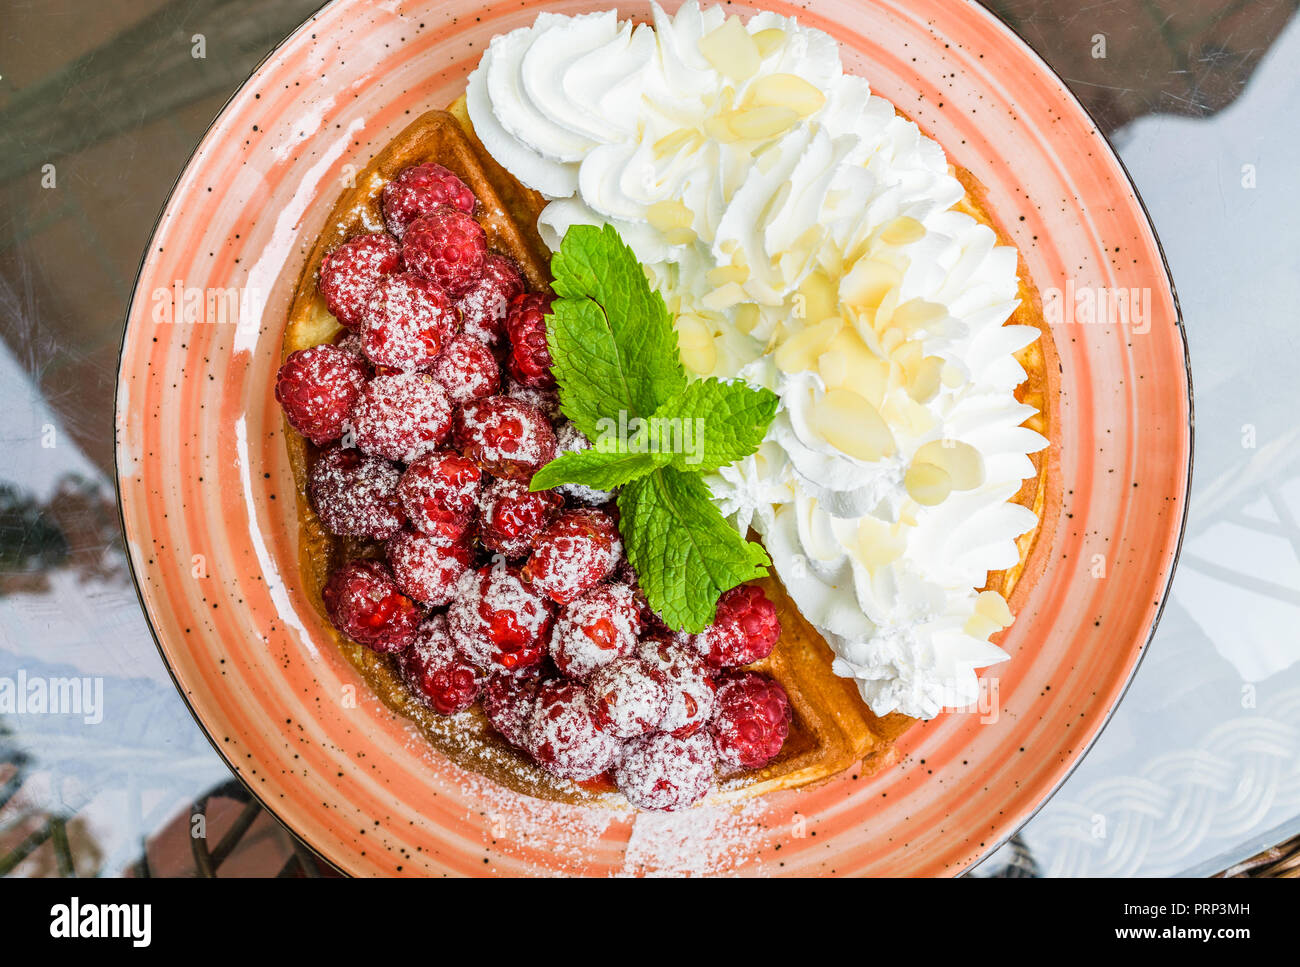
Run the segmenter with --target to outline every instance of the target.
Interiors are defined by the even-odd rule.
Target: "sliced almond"
[[[814,428],[831,445],[846,454],[865,461],[878,460],[895,453],[896,445],[888,426],[870,401],[853,391],[841,388],[829,390],[813,406],[812,417]]]
[[[739,17],[732,15],[719,27],[700,38],[698,45],[700,52],[718,72],[736,81],[746,81],[758,71],[761,58],[759,47],[740,21]]]
[[[874,308],[879,306],[890,290],[900,285],[902,281],[902,274],[895,266],[883,260],[864,258],[858,260],[849,271],[841,283],[840,292],[846,303],[861,308]]]
[[[799,118],[807,118],[822,108],[826,100],[825,95],[812,84],[800,76],[789,73],[777,73],[762,77],[753,82],[747,93],[747,97],[753,105],[783,107],[792,110]]]
[[[986,590],[978,593],[975,611],[997,625],[1000,629],[1010,626],[1014,619],[1005,597],[999,592],[992,590]]]
[[[923,238],[925,234],[924,225],[917,220],[908,216],[899,216],[884,226],[879,233],[879,240],[887,245],[898,246],[910,244]]]
[[[941,375],[945,362],[941,357],[930,356],[924,358],[910,374],[906,387],[908,394],[919,403],[928,403],[938,395],[941,385]]]
[[[717,347],[712,329],[706,320],[694,314],[687,313],[677,316],[675,323],[678,339],[679,354],[683,364],[688,370],[702,376],[707,376],[713,372],[717,364]]]
[[[983,457],[975,447],[961,441],[947,439],[932,441],[918,448],[913,460],[933,464],[944,469],[951,479],[953,489],[960,491],[975,489],[984,483],[986,473]]]
[[[799,121],[799,115],[788,107],[778,106],[758,106],[732,112],[725,116],[727,125],[737,139],[749,141],[767,140],[778,136],[788,130]]]
[[[906,549],[906,540],[897,526],[893,526],[869,515],[860,519],[857,531],[857,555],[860,562],[870,570],[887,565],[900,558]]]
[[[658,202],[646,208],[646,218],[650,225],[662,232],[677,228],[688,228],[693,224],[694,218],[693,212],[679,200],[672,199]]]
[[[788,36],[785,31],[779,28],[768,28],[752,35],[753,40],[762,58],[766,58],[786,42]]]
[[[815,368],[818,359],[826,350],[835,336],[844,325],[843,320],[838,317],[831,317],[805,327],[784,341],[776,350],[773,361],[779,370],[786,373],[800,373]]]
[[[922,506],[936,506],[948,498],[952,490],[952,481],[947,472],[940,467],[929,463],[914,461],[904,477],[904,486],[910,497]]]

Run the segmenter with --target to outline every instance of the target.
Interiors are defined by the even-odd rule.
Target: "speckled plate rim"
[[[1186,530],[1194,461],[1195,417],[1190,357],[1182,310],[1168,259],[1148,209],[1126,165],[1092,115],[1057,72],[1021,36],[976,0],[962,0],[963,5],[976,11],[1031,59],[1054,81],[1070,104],[1091,123],[1095,133],[1128,184],[1159,257],[1174,310],[1174,323],[1181,346],[1186,387],[1186,465],[1181,498],[1182,505],[1173,550],[1154,617],[1122,683],[1088,741],[1073,754],[1071,760],[1051,787],[1042,792],[1033,808],[1007,823],[1004,834],[972,858],[964,868],[944,871],[958,876],[978,866],[1036,815],[1069,778],[1101,736],[1128,691],[1160,623],[1179,561]],[[141,294],[140,282],[164,218],[175,199],[177,189],[197,156],[201,153],[219,123],[255,77],[287,45],[298,39],[326,9],[347,0],[327,0],[270,50],[218,110],[176,176],[155,219],[148,246],[141,253],[119,347],[119,372],[114,394],[115,437],[114,464],[119,523],[126,542],[129,573],[158,654],[194,720],[221,759],[251,795],[273,818],[310,848],[314,855],[341,872],[349,872],[298,831],[248,780],[207,727],[182,684],[168,656],[143,589],[140,572],[142,565],[136,560],[125,515],[123,490],[121,429],[125,355],[130,337],[130,322]]]

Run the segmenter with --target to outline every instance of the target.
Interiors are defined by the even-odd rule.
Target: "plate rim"
[[[1007,830],[959,869],[945,870],[947,876],[964,876],[975,870],[1023,829],[1055,796],[1100,740],[1132,685],[1160,625],[1180,561],[1188,523],[1195,461],[1195,400],[1189,345],[1179,295],[1165,248],[1142,194],[1111,139],[1060,73],[1024,37],[979,0],[962,0],[963,4],[1033,59],[1091,126],[1091,131],[1126,181],[1154,243],[1174,310],[1174,326],[1181,346],[1187,406],[1186,445],[1187,454],[1182,506],[1172,553],[1156,612],[1123,682],[1088,741],[1072,755],[1067,767],[1030,810],[1009,822]],[[351,0],[325,0],[260,58],[214,114],[177,173],[160,206],[135,270],[131,295],[126,306],[119,345],[113,399],[114,434],[113,481],[117,510],[132,587],[160,660],[194,722],[228,770],[264,811],[329,867],[347,876],[365,875],[324,854],[248,782],[242,769],[236,768],[193,705],[164,648],[154,616],[146,600],[125,513],[122,466],[127,413],[123,408],[125,378],[124,367],[133,314],[140,295],[140,282],[164,218],[193,163],[207,145],[219,123],[261,70],[285,47],[310,27],[327,9]]]

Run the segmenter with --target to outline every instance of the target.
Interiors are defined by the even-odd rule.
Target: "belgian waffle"
[[[522,186],[487,153],[473,132],[462,98],[446,110],[422,114],[370,161],[338,199],[302,270],[283,338],[282,355],[335,339],[341,328],[317,290],[317,276],[322,257],[349,237],[381,227],[380,202],[384,184],[409,166],[434,160],[450,169],[472,189],[481,204],[477,214],[492,249],[516,261],[531,289],[544,290],[549,281],[549,252],[534,228],[545,199]],[[783,633],[772,655],[753,666],[783,685],[794,713],[789,736],[780,755],[764,768],[720,776],[713,799],[737,799],[819,782],[860,763],[867,772],[887,766],[894,758],[894,741],[916,721],[896,713],[877,718],[861,700],[853,681],[833,675],[831,648],[801,615],[777,579],[766,578],[762,586],[777,608]],[[412,720],[435,748],[463,767],[522,793],[566,802],[621,801],[617,793],[598,783],[576,784],[551,776],[499,738],[477,706],[450,718],[436,715],[410,693],[391,660],[335,632],[325,615],[321,591],[330,572],[349,558],[381,556],[379,544],[336,537],[325,530],[307,498],[307,474],[318,451],[285,423],[286,439],[298,496],[300,570],[304,586],[337,646],[386,706]],[[1036,326],[1042,338],[1016,354],[1029,376],[1016,395],[1040,411],[1025,424],[1053,440],[1050,336],[1041,312],[1041,301],[1020,260],[1020,304],[1009,323]],[[989,575],[987,587],[1011,598],[1040,532],[1048,494],[1049,450],[1032,456],[1037,474],[1026,480],[1014,500],[1035,511],[1041,525],[1019,539],[1020,561],[1015,568]],[[1010,244],[986,210],[983,189],[968,171],[955,170],[968,192],[961,208],[998,232],[1000,244]]]

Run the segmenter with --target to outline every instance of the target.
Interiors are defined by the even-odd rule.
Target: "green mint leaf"
[[[598,434],[597,421],[603,417],[617,419],[620,413],[647,417],[687,384],[671,318],[661,296],[651,288],[639,262],[612,226],[572,226],[552,258],[553,288],[557,296],[548,319],[548,341],[564,414],[586,435],[594,439]]]
[[[665,467],[625,484],[619,494],[620,527],[629,560],[636,570],[648,603],[671,627],[693,633],[701,631],[714,619],[717,600],[724,591],[765,574],[770,560],[761,546],[744,540],[711,502],[709,490],[699,475]]]
[[[546,490],[568,483],[582,484],[604,491],[612,490],[651,472],[668,461],[667,454],[643,453],[602,452],[592,449],[583,451],[563,453],[533,475],[530,485],[532,491]]]
[[[764,388],[754,388],[741,381],[725,382],[710,378],[693,382],[658,409],[651,421],[659,446],[667,451],[673,467],[691,473],[709,473],[754,453],[762,441],[775,414],[779,400],[776,394]]]

